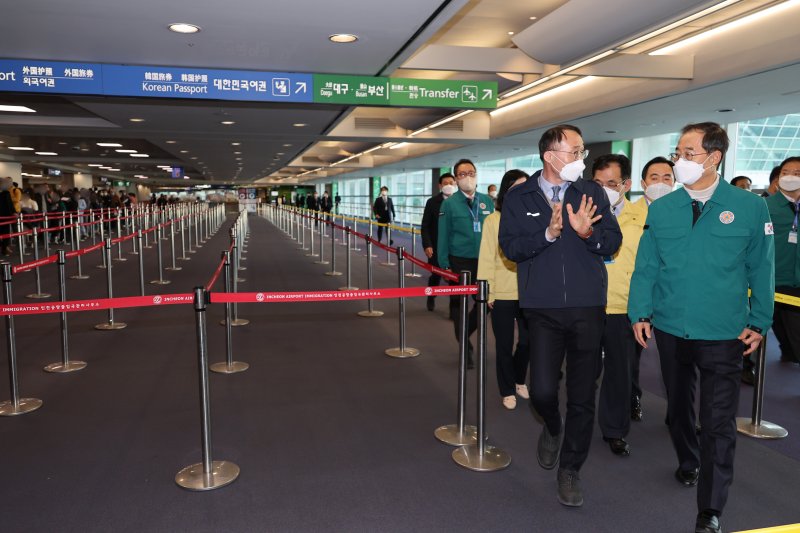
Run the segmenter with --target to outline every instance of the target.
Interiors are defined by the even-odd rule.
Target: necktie
[[[561,191],[561,186],[555,185],[552,187],[553,193],[551,203],[555,203],[560,201],[559,195],[560,189]]]
[[[702,203],[697,201],[698,200],[693,200],[691,206],[692,204],[693,214],[693,220],[692,225],[694,226],[697,221],[699,218],[702,212]]]

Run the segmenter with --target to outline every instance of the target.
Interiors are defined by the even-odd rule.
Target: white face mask
[[[458,180],[458,187],[464,192],[468,194],[472,194],[475,190],[477,185],[477,177],[466,177]]]
[[[620,192],[615,189],[610,188],[604,186],[603,188],[608,198],[612,208],[621,202],[622,196]]]
[[[569,182],[574,182],[581,177],[585,167],[584,161],[580,159],[567,164],[560,170],[559,175],[562,180]]]
[[[455,193],[458,189],[457,189],[456,185],[450,184],[442,186],[442,192],[444,196],[448,197]]]
[[[646,197],[652,202],[668,194],[673,190],[671,186],[664,183],[655,183],[646,187],[644,192]]]
[[[787,175],[779,177],[779,187],[783,190],[789,192],[793,192],[800,189],[800,176]]]
[[[383,198],[387,198],[388,196],[388,192],[384,192],[386,191],[382,192],[381,191],[381,195]]]
[[[689,161],[681,157],[674,165],[673,171],[676,181],[685,185],[691,185],[698,181],[702,176],[705,170],[704,164],[708,157],[703,162],[703,164],[692,161]]]
[[[496,190],[488,193],[488,194],[492,199],[496,199],[498,195],[498,193]]]

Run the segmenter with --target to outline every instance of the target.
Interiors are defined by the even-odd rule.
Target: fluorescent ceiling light
[[[131,152],[130,157],[143,158],[148,158],[149,156],[148,154],[136,153],[132,153]]]
[[[714,37],[720,34],[733,29],[739,28],[748,24],[756,22],[770,16],[776,15],[786,10],[800,6],[800,0],[789,0],[784,2],[732,21],[713,28],[649,53],[649,55],[665,55],[670,54],[678,50],[695,44],[708,38]]]
[[[106,147],[122,147],[122,144],[116,143],[99,142],[98,141],[97,146]]]
[[[402,148],[409,145],[411,143],[403,142],[399,142],[401,143],[397,143],[392,146],[388,147],[392,150]]]
[[[175,144],[178,142],[174,140],[167,140],[166,142],[165,140],[166,144]]]
[[[238,142],[231,142],[231,145],[234,146],[238,146],[242,143]]]
[[[333,34],[329,36],[329,40],[335,43],[350,43],[354,42],[358,40],[358,36],[353,34],[341,33],[336,33],[338,34]]]
[[[89,167],[101,167],[104,165],[100,164],[88,164]]]
[[[11,105],[0,105],[0,111],[5,112],[16,112],[35,113],[35,110],[25,106]]]
[[[200,27],[196,25],[188,23],[172,23],[168,25],[168,29],[176,33],[187,34],[198,33],[196,32],[202,31]]]
[[[235,123],[235,121],[232,121],[229,120],[225,121],[221,121],[220,124],[225,125],[234,125]]]
[[[34,151],[34,148],[26,147],[13,146],[9,146],[8,149],[18,151]]]
[[[305,123],[294,123],[293,126],[296,127],[304,127],[308,125]]]
[[[57,156],[58,154],[54,152],[40,152],[39,151],[35,152],[36,155],[47,156]]]
[[[489,112],[492,117],[503,113],[529,104],[539,99],[556,95],[569,89],[573,89],[585,84],[596,79],[594,76],[587,76],[544,91],[540,93],[522,99]]]
[[[510,91],[498,97],[502,100],[520,93],[549,81],[557,77],[578,69],[604,58],[615,53],[614,48],[603,52],[592,57],[565,68],[559,70],[553,73],[543,77],[523,86]]]
[[[120,153],[126,153],[130,154],[137,153],[137,150],[129,149],[118,149],[114,151]]]
[[[473,110],[465,110],[458,113],[451,115],[429,125],[428,128],[433,129],[438,127],[442,125],[467,115],[473,112]]]
[[[129,121],[132,122],[136,123],[143,122],[146,120],[142,118],[130,118]]]

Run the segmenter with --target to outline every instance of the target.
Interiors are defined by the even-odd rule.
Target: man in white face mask
[[[768,197],[766,201],[774,227],[775,239],[775,259],[776,293],[800,297],[800,244],[798,244],[798,235],[800,223],[800,157],[788,157],[781,163],[777,178],[778,192]],[[772,328],[779,342],[782,362],[796,364],[800,362],[800,308],[776,301],[774,309],[774,320]]]
[[[444,173],[438,179],[438,192],[428,199],[425,206],[421,224],[421,238],[424,251],[428,259],[428,263],[436,267],[440,266],[436,255],[438,240],[439,212],[443,201],[450,197],[457,190],[455,179],[451,173]],[[441,277],[437,274],[431,273],[427,286],[436,286],[440,285]],[[427,301],[427,309],[432,312],[435,307],[435,296],[428,296]],[[451,319],[455,318],[454,309],[457,305],[457,298],[451,298]]]
[[[546,130],[539,142],[539,152],[544,168],[508,191],[503,200],[503,214],[500,220],[499,243],[506,258],[517,263],[519,305],[527,322],[530,339],[530,396],[533,407],[544,420],[537,447],[537,460],[544,469],[557,468],[557,498],[565,506],[582,506],[583,500],[579,472],[588,455],[594,421],[596,381],[601,365],[600,348],[607,299],[605,267],[603,257],[615,254],[622,240],[620,229],[609,208],[609,201],[602,187],[594,182],[580,179],[587,153],[580,130],[573,125],[560,125]],[[559,407],[559,372],[566,357],[567,410],[566,423],[561,419]]]
[[[735,417],[738,405],[743,356],[755,352],[772,320],[774,291],[774,253],[773,228],[764,199],[722,181],[716,172],[730,143],[726,133],[719,124],[708,122],[684,126],[675,153],[671,154],[676,179],[685,187],[650,204],[631,282],[628,311],[637,341],[645,348],[654,328],[666,387],[669,430],[679,463],[674,475],[682,486],[697,486],[696,532],[720,532],[719,518],[724,508],[732,481],[736,433]],[[694,399],[698,372],[700,376],[700,423],[703,429],[699,438],[696,433]]]

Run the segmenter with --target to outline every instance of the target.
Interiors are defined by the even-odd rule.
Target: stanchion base
[[[357,312],[358,316],[365,317],[380,317],[384,315],[384,312],[376,310],[371,311],[367,310],[362,310],[364,311]]]
[[[404,350],[399,347],[394,348],[388,349],[385,350],[385,354],[391,357],[400,358],[408,358],[415,357],[421,354],[418,349],[407,347]]]
[[[11,400],[0,403],[0,416],[14,416],[24,414],[35,410],[41,407],[43,403],[42,400],[34,398],[21,398],[18,403],[16,408]]]
[[[326,260],[317,260],[319,261],[314,261],[314,264],[325,265],[331,264]]]
[[[249,368],[249,364],[244,362],[234,361],[229,365],[225,362],[215,363],[209,366],[209,369],[213,372],[227,374],[242,372]]]
[[[65,364],[62,362],[52,363],[44,367],[44,371],[52,373],[65,373],[77,371],[84,369],[87,365],[87,363],[82,361],[70,361]]]
[[[121,322],[107,322],[105,323],[101,323],[94,326],[95,329],[100,330],[117,330],[126,328],[128,324]]]
[[[127,252],[131,255],[139,255],[139,252],[137,251],[130,251],[132,252]]]
[[[343,291],[352,291],[359,290],[359,288],[357,287],[343,286],[345,287],[339,287],[338,290]]]
[[[192,259],[189,257],[179,257],[178,260],[189,261]]]
[[[250,323],[249,319],[240,318],[236,318],[238,319],[231,320],[231,326],[235,327],[239,326],[243,326],[248,324]],[[220,321],[220,325],[226,326],[226,319],[224,319]]]
[[[339,276],[344,275],[340,272],[336,271],[330,271],[323,273],[328,276]]]
[[[108,266],[100,264],[102,265],[98,265],[94,268],[100,269],[104,269],[103,270],[107,269],[107,267]]]
[[[112,258],[113,261],[123,262],[128,261],[128,259],[123,257]]]
[[[166,285],[171,283],[171,281],[169,280],[153,280],[149,282],[150,284],[161,285]]]
[[[409,273],[405,274],[405,277],[413,278],[417,278],[422,277],[420,274],[416,273]]]
[[[477,427],[465,424],[463,432],[459,432],[457,423],[438,427],[434,433],[435,438],[441,442],[453,446],[463,446],[473,444],[477,442]]]
[[[246,280],[245,278],[241,278],[237,277],[236,280],[236,282],[241,283],[241,282],[245,282]]]
[[[87,275],[76,275],[78,274],[70,276],[70,279],[83,280],[88,279],[91,277]]]
[[[752,418],[738,417],[736,420],[738,432],[755,438],[764,439],[780,439],[788,436],[788,431],[782,427],[776,424],[762,420],[759,425],[752,424]]]
[[[380,262],[379,264],[383,266],[396,266],[396,263],[392,262]]]
[[[241,469],[234,463],[227,461],[212,461],[212,468],[210,473],[204,473],[202,463],[191,465],[181,470],[175,477],[176,484],[185,489],[195,491],[204,491],[211,490],[223,487],[231,483],[237,479]]]
[[[318,254],[314,253],[308,253],[304,255],[307,257],[318,257]]]
[[[178,271],[182,270],[182,267],[181,267],[175,266],[177,267],[166,267],[165,270],[172,271]]]
[[[504,451],[492,446],[484,446],[484,453],[480,455],[477,443],[460,447],[454,450],[451,455],[454,461],[461,466],[468,469],[479,472],[489,472],[501,470],[509,466],[511,462],[511,458],[509,454]]]
[[[52,294],[44,293],[32,293],[34,294],[30,294],[26,295],[26,298],[35,299],[43,299],[50,298]]]
[[[192,254],[196,254],[197,252],[194,250],[188,250],[188,253]]]

